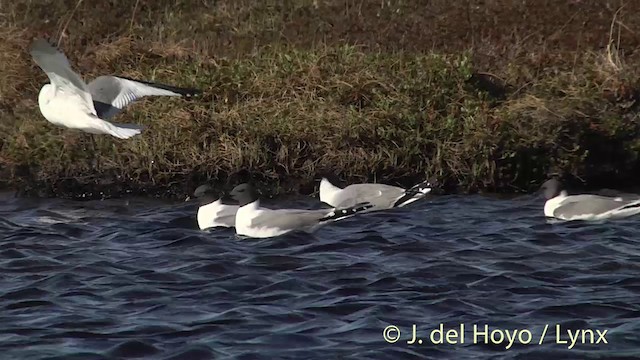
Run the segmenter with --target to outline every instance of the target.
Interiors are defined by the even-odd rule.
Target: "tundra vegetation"
[[[638,127],[640,52],[640,3],[596,0],[485,1],[329,0],[267,1],[235,0],[140,0],[120,1],[18,0],[4,3],[0,21],[0,186],[39,196],[109,196],[130,193],[182,197],[206,179],[226,190],[250,171],[252,179],[276,193],[312,193],[319,173],[332,172],[348,182],[375,181],[407,186],[428,176],[437,176],[446,190],[516,192],[536,189],[549,173],[564,173],[594,186],[630,185],[640,176]],[[144,124],[144,134],[128,140],[79,133],[49,125],[38,110],[37,93],[47,79],[28,54],[29,43],[39,35],[57,43],[86,81],[106,73],[202,89],[204,94],[197,99],[155,98],[137,102],[116,118],[115,122]]]

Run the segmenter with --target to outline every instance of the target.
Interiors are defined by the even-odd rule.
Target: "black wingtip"
[[[437,185],[437,181],[434,177],[433,179],[429,179],[417,184],[406,190],[407,193],[412,192],[418,192],[426,188],[432,188],[436,186]]]
[[[177,93],[186,98],[190,98],[199,96],[202,94],[202,90],[197,89],[193,88],[182,88],[169,86],[160,84],[162,86],[164,86],[164,89],[167,90]],[[156,83],[151,86],[159,87]]]
[[[399,207],[404,205],[410,200],[411,200],[415,198],[419,198],[418,199],[423,197],[427,195],[417,190],[415,191],[406,191],[405,194],[401,197],[394,203],[392,207]]]
[[[320,222],[333,221],[341,219],[352,216],[358,213],[371,208],[375,206],[367,202],[364,203],[359,203],[352,207],[346,208],[336,209],[320,220]]]
[[[405,205],[405,203],[412,199],[425,197],[428,194],[423,192],[427,189],[431,189],[432,192],[435,185],[438,182],[434,179],[429,179],[424,181],[413,186],[405,191],[404,195],[397,200],[393,205],[393,207],[399,207]]]

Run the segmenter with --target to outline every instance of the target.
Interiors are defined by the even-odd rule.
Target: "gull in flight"
[[[270,209],[261,207],[257,194],[251,185],[244,183],[237,186],[231,191],[230,196],[239,203],[239,208],[236,213],[235,222],[236,233],[241,236],[255,238],[267,238],[281,235],[295,231],[302,231],[310,233],[314,231],[325,224],[350,217],[371,207],[369,203],[362,203],[351,207],[327,209],[308,210],[298,209]]]
[[[122,110],[127,105],[145,96],[180,96],[191,97],[201,92],[199,90],[182,88],[114,76],[101,76],[93,80],[87,85],[78,74],[73,71],[66,56],[43,39],[36,39],[31,46],[30,53],[36,63],[48,76],[50,83],[43,86],[39,93],[38,100],[41,113],[52,124],[93,134],[108,134],[121,139],[126,139],[141,133],[143,127],[137,124],[117,124],[106,121]]]

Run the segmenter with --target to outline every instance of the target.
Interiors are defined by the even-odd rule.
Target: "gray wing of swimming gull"
[[[404,194],[405,190],[399,187],[383,184],[354,184],[346,187],[341,191],[336,199],[334,206],[339,208],[355,206],[360,203],[367,202],[379,209],[390,208],[392,207],[396,200]]]
[[[223,224],[226,226],[230,227],[234,227],[235,225],[236,214],[234,213],[232,214],[227,214],[221,215],[216,218],[216,222],[219,223]]]
[[[227,206],[222,209],[223,210],[218,213],[217,222],[218,222],[222,223],[230,227],[234,227],[235,226],[236,214],[239,208],[239,206],[233,206]]]
[[[279,209],[275,210],[265,211],[257,216],[252,220],[251,225],[255,227],[259,227],[276,228],[282,230],[292,230],[309,228],[319,224],[320,220],[331,211],[326,209],[312,210]]]
[[[201,93],[196,89],[181,88],[163,84],[144,81],[118,76],[100,76],[89,83],[88,87],[91,94],[98,117],[102,119],[107,119],[112,117],[119,113],[122,109],[131,103],[145,96],[178,96],[191,97]]]
[[[367,202],[363,202],[351,207],[342,208],[310,210],[284,209],[265,211],[252,220],[251,225],[257,227],[277,228],[281,230],[313,230],[317,225],[348,218],[359,212],[363,212],[373,207],[373,205]]]
[[[611,198],[594,195],[576,195],[571,198],[569,202],[564,203],[554,210],[553,215],[557,217],[568,218],[590,214],[597,215],[605,213],[609,211],[632,205],[638,201],[617,201]]]

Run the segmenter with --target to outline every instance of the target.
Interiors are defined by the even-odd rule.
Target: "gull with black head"
[[[325,224],[350,217],[371,207],[371,204],[363,203],[352,206],[341,208],[308,210],[304,209],[270,209],[261,207],[259,198],[254,188],[249,183],[244,183],[235,187],[230,194],[238,203],[240,207],[236,214],[235,228],[238,235],[255,238],[269,238],[295,231],[313,232]]]

